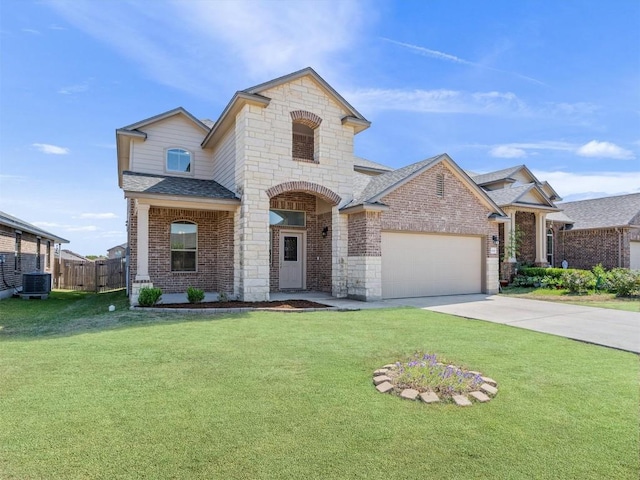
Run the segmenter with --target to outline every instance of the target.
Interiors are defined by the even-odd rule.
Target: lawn
[[[86,296],[69,302],[47,318],[47,302],[35,306],[10,300],[0,302],[0,422],[0,479],[62,478],[66,479],[123,478],[246,479],[519,478],[637,479],[639,474],[638,355],[482,321],[473,321],[417,309],[372,310],[355,312],[255,313],[228,315],[159,315],[148,312],[106,311],[106,305],[123,300],[117,293],[112,298]],[[464,367],[481,371],[499,382],[499,393],[491,402],[464,408],[449,404],[427,405],[377,393],[371,382],[371,371],[418,349],[438,353]],[[20,308],[34,308],[41,321],[19,326]],[[67,319],[65,312],[81,312],[89,302],[101,314]]]
[[[503,295],[513,296],[537,300],[549,301],[566,303],[584,306],[588,306],[637,312],[640,312],[640,298],[635,298],[617,297],[611,293],[593,293],[586,295],[571,294],[566,290],[558,290],[530,287],[505,287],[502,292]]]

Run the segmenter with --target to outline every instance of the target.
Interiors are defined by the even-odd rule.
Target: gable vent
[[[436,195],[440,198],[444,198],[444,174],[437,174],[436,179]]]

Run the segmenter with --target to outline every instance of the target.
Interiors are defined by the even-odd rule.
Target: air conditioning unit
[[[23,299],[34,298],[46,299],[51,291],[51,273],[35,272],[23,274],[22,283],[22,290],[20,294]]]

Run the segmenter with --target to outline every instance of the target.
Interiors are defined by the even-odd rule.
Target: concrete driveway
[[[533,300],[502,296],[472,295],[388,300],[381,302],[389,306],[411,306],[473,319],[479,319],[557,335],[573,339],[624,350],[640,354],[640,313]]]

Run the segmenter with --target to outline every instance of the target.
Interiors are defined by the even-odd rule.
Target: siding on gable
[[[181,115],[176,115],[166,119],[147,126],[142,129],[147,135],[146,141],[136,140],[132,143],[131,170],[136,172],[156,174],[172,174],[165,170],[165,149],[173,147],[181,147],[193,153],[192,177],[200,179],[211,179],[213,174],[213,164],[211,152],[203,150],[200,145],[206,134],[191,122]]]
[[[236,191],[235,174],[235,156],[236,152],[235,137],[235,128],[230,128],[213,150],[213,174],[212,178],[226,188],[232,191]]]

